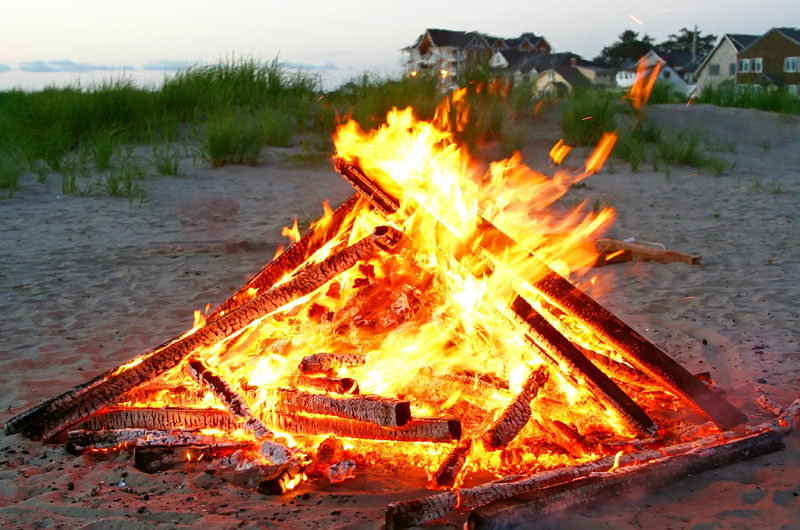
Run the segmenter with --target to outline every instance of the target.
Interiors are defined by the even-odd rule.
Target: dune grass
[[[617,121],[617,114],[631,114],[630,106],[623,101],[620,92],[597,89],[586,89],[584,90],[576,90],[566,98],[561,123],[566,142],[572,145],[596,145],[604,133],[615,131],[618,127]]]
[[[800,114],[800,94],[791,92],[788,87],[757,87],[741,86],[735,87],[729,84],[724,84],[716,87],[711,86],[704,89],[697,98],[698,102],[711,104],[719,106],[749,108],[788,114]]]

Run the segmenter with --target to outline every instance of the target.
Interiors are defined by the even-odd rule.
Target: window
[[[741,59],[739,63],[739,72],[744,73],[748,73],[750,70],[750,60],[748,59]]]
[[[669,70],[665,70],[667,71],[664,71],[664,78],[666,79],[670,79],[671,75],[671,72]]]
[[[752,71],[756,73],[761,73],[763,68],[763,65],[762,58],[758,57],[760,58],[754,58],[751,60],[752,64]]]
[[[720,74],[720,65],[718,64],[711,64],[709,67],[709,75],[712,76],[719,76]]]
[[[798,57],[786,57],[784,60],[784,72],[790,73],[798,71]]]
[[[730,63],[729,66],[729,75],[736,75],[736,63]]]

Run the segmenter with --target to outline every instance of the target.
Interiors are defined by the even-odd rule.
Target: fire
[[[278,388],[320,393],[317,380],[298,377],[298,367],[305,357],[322,352],[353,355],[362,361],[334,366],[324,374],[335,384],[338,377],[356,381],[360,392],[411,402],[411,418],[456,417],[461,421],[462,439],[472,439],[454,482],[460,484],[474,474],[504,475],[566,465],[615,453],[619,443],[635,435],[628,420],[596,397],[579,374],[533,345],[509,306],[517,296],[539,312],[548,323],[576,344],[622,363],[620,355],[585,324],[538,290],[536,283],[552,268],[578,282],[598,257],[592,245],[586,244],[609,227],[615,215],[609,207],[593,213],[584,203],[568,209],[557,203],[573,184],[600,170],[617,137],[606,133],[580,172],[557,169],[552,177],[525,166],[519,153],[487,165],[472,158],[456,137],[471,115],[464,88],[446,98],[431,121],[418,120],[412,108],[390,110],[383,127],[366,132],[352,119],[339,127],[334,138],[337,158],[357,164],[398,206],[395,212],[382,212],[361,199],[333,237],[296,269],[287,272],[275,285],[285,284],[305,265],[321,263],[335,252],[370,235],[376,227],[386,225],[402,232],[405,241],[397,254],[374,257],[338,275],[334,280],[194,354],[244,396],[249,408],[275,431],[274,436],[297,454],[313,455],[328,433],[286,435],[268,419],[295,414],[281,405]],[[343,438],[342,454],[370,464],[414,465],[434,474],[454,448],[454,443],[401,442]],[[531,419],[511,441],[499,448],[488,446],[480,437],[514,400],[529,391]],[[161,388],[185,388],[193,407],[224,408],[220,400],[186,375],[185,362],[159,378]],[[137,406],[168,405],[177,394],[167,393],[125,403]],[[333,226],[333,211],[326,205],[323,217],[312,226],[322,230]],[[558,165],[571,148],[560,141],[549,154]],[[546,377],[540,388],[528,388],[530,375],[541,368]],[[301,240],[297,219],[284,233],[293,243]],[[306,479],[300,472],[283,482],[289,490]],[[634,107],[652,87],[630,91]],[[245,440],[253,435],[243,431],[220,436]],[[494,250],[498,233],[509,241],[501,250]],[[246,301],[262,294],[252,287],[244,295]],[[662,393],[651,399],[669,403],[670,397]],[[487,90],[502,93],[508,87],[491,85]],[[562,450],[572,442],[580,451]],[[204,323],[199,317],[193,330]],[[308,413],[309,422],[319,418]]]

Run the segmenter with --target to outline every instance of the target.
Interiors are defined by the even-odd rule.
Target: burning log
[[[666,264],[680,262],[686,263],[692,265],[699,265],[701,260],[701,256],[688,254],[642,244],[612,239],[598,239],[595,244],[598,251],[612,253],[620,251],[629,252],[634,259],[637,258],[648,261],[655,261]]]
[[[536,396],[539,390],[545,383],[550,375],[546,367],[542,366],[534,369],[525,382],[522,390],[482,435],[481,440],[485,449],[489,451],[495,451],[503,448],[514,439],[531,418],[531,402]]]
[[[257,492],[267,495],[282,495],[294,489],[298,483],[302,481],[304,477],[304,472],[310,463],[304,461],[292,460],[283,465],[279,471],[273,476],[268,478],[262,479],[257,488]]]
[[[563,449],[565,453],[582,457],[588,456],[594,453],[593,449],[587,442],[583,436],[571,427],[558,420],[548,420],[543,420],[536,425],[557,445]]]
[[[287,447],[271,439],[274,435],[250,410],[242,397],[230,387],[226,381],[207,367],[199,359],[189,360],[188,367],[189,371],[193,378],[202,384],[207,385],[232,414],[244,421],[244,430],[250,433],[256,438],[261,440],[261,452],[264,457],[268,458],[270,462],[277,464],[288,462],[292,457],[291,452]]]
[[[594,364],[610,377],[626,384],[633,385],[648,391],[663,391],[663,388],[652,380],[642,372],[626,364],[617,361],[607,356],[586,348],[579,347],[580,351]]]
[[[151,430],[146,429],[113,429],[100,431],[80,430],[70,431],[67,436],[66,447],[67,451],[74,454],[80,454],[89,450],[122,448],[132,446],[166,445],[177,446],[204,445],[211,446],[223,444],[230,444],[230,440],[223,440],[219,437],[202,434],[196,429]],[[246,443],[247,446],[252,447],[252,443]]]
[[[48,439],[87,415],[96,411],[133,387],[172,368],[197,349],[213,345],[258,319],[301,297],[309,294],[337,275],[381,250],[394,252],[402,236],[400,232],[390,227],[380,226],[375,229],[371,235],[315,264],[307,266],[290,280],[265,292],[234,310],[206,324],[195,332],[172,341],[84,384],[80,385],[25,412],[6,423],[5,428],[8,433],[20,432],[28,437]]]
[[[138,404],[150,404],[155,403],[164,404],[169,407],[190,407],[203,400],[205,391],[195,385],[166,386],[161,384],[154,385],[145,383],[129,390],[123,394],[118,398],[116,406],[121,407],[129,406],[134,407]]]
[[[300,411],[315,414],[324,414],[368,422],[387,427],[399,427],[408,423],[411,419],[410,402],[402,400],[375,395],[366,394],[357,396],[336,396],[321,394],[313,394],[291,389],[278,389],[277,396],[281,410]]]
[[[261,414],[263,421],[278,430],[296,434],[306,434],[310,435],[329,434],[340,437],[405,442],[427,442],[450,443],[461,438],[462,432],[461,424],[458,419],[448,418],[419,418],[410,420],[401,427],[385,427],[371,423],[348,419],[329,416],[312,416],[296,413],[285,413],[274,412]]]
[[[742,437],[732,432],[725,432],[697,439],[690,442],[625,454],[620,457],[610,456],[574,466],[558,468],[528,476],[514,475],[474,487],[440,493],[429,497],[390,504],[386,514],[386,529],[399,528],[420,524],[440,518],[458,509],[472,510],[490,503],[529,493],[598,473],[606,472],[613,467],[637,465],[665,457],[680,455],[699,448],[710,448]],[[800,398],[785,409],[780,418],[750,428],[751,432],[774,431],[779,434],[786,434],[794,430],[800,429]]]
[[[526,336],[552,359],[567,374],[580,374],[584,379],[584,385],[603,402],[613,407],[630,427],[640,433],[651,436],[657,429],[655,424],[640,407],[609,378],[593,364],[565,337],[560,333],[543,317],[538,313],[522,298],[518,296],[512,303],[512,310],[526,327]]]
[[[656,459],[646,463],[612,471],[603,472],[539,490],[532,494],[524,495],[477,509],[471,513],[467,527],[471,529],[524,527],[531,521],[554,512],[573,509],[630,492],[651,491],[682,479],[694,474],[780,450],[784,447],[781,434],[774,431],[766,431],[761,433],[709,447],[698,447],[684,454]]]
[[[359,366],[364,365],[366,361],[366,355],[357,353],[333,353],[324,352],[306,356],[302,359],[298,369],[304,374],[326,374],[337,370],[342,367]]]
[[[581,319],[601,337],[624,354],[630,363],[656,381],[665,389],[678,396],[698,412],[712,419],[722,428],[730,428],[747,420],[746,416],[722,397],[694,378],[690,373],[659,349],[535,256],[530,254],[530,261],[546,273],[542,277],[533,282],[534,287],[552,303]],[[399,210],[399,201],[384,191],[357,166],[338,157],[334,162],[334,168],[352,185],[379,210],[388,215]],[[479,231],[483,236],[480,244],[490,253],[499,253],[516,244],[508,235],[488,221],[481,217]]]
[[[209,463],[213,460],[227,456],[238,450],[251,447],[251,444],[244,442],[230,442],[212,446],[206,445],[196,445],[178,446],[170,445],[136,446],[133,451],[134,467],[146,473],[154,473],[175,468],[187,464]]]
[[[230,413],[224,410],[214,409],[180,408],[119,408],[115,407],[101,410],[92,415],[80,424],[81,428],[85,430],[122,429],[138,428],[143,429],[166,430],[179,428],[186,429],[217,429],[225,431],[237,430],[240,426]]]
[[[302,386],[309,387],[327,392],[342,394],[359,394],[360,390],[358,384],[354,379],[350,378],[319,377],[315,377],[304,375],[300,375],[293,378],[293,383],[298,386]]]
[[[472,438],[466,437],[459,442],[442,462],[437,470],[432,476],[431,485],[436,488],[448,488],[452,487],[462,469],[471,450],[473,441]]]
[[[307,259],[326,244],[339,232],[348,228],[344,223],[352,224],[350,217],[360,197],[354,194],[333,211],[329,219],[324,224],[318,224],[304,234],[302,238],[292,245],[267,265],[209,315],[208,320],[212,320],[238,307],[251,298],[248,294],[252,288],[262,292],[270,288],[284,276],[303,264]]]

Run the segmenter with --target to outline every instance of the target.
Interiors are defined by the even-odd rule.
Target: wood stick
[[[462,469],[471,450],[473,441],[470,437],[462,439],[442,462],[432,477],[431,486],[438,489],[447,488],[452,487]]]
[[[298,368],[302,374],[324,374],[335,371],[342,367],[359,366],[364,365],[366,361],[366,355],[358,353],[336,353],[323,352],[305,356],[301,361]]]
[[[293,385],[300,387],[309,387],[318,390],[340,394],[352,394],[356,395],[360,393],[359,385],[353,378],[316,377],[305,375],[299,375],[293,378]]]
[[[234,416],[244,421],[244,430],[250,433],[261,442],[260,450],[262,455],[274,464],[282,464],[291,460],[292,454],[289,448],[280,443],[273,440],[275,434],[263,424],[260,419],[252,413],[242,396],[235,392],[225,380],[206,366],[198,359],[189,360],[188,367],[189,371],[193,378],[210,389]]]
[[[119,397],[115,406],[122,407],[135,407],[155,403],[159,406],[174,407],[185,407],[190,408],[203,400],[205,392],[205,390],[195,385],[166,386],[161,384],[150,384],[144,383],[126,392]]]
[[[292,389],[278,389],[277,394],[277,399],[280,405],[280,412],[291,411],[298,411],[315,414],[324,414],[368,422],[389,427],[396,427],[403,426],[411,420],[410,402],[376,395],[365,394],[354,396],[337,396],[321,394],[314,394]]]
[[[537,423],[538,427],[557,445],[561,447],[567,454],[583,457],[591,455],[594,451],[592,447],[588,444],[583,436],[566,424],[558,420],[544,420]]]
[[[654,434],[657,429],[656,425],[638,405],[607,376],[593,364],[577,349],[575,345],[560,333],[522,298],[517,296],[512,303],[512,309],[520,324],[525,326],[526,337],[535,344],[566,374],[572,376],[579,375],[583,377],[584,384],[601,402],[610,406],[618,412],[621,419],[633,430],[647,436]]]
[[[661,384],[663,388],[678,396],[695,410],[713,420],[724,430],[746,421],[746,416],[722,397],[698,381],[680,365],[614,315],[531,253],[530,260],[544,271],[543,277],[535,279],[534,286],[551,301],[584,321],[601,337],[623,353],[631,364]],[[399,201],[384,191],[355,164],[337,158],[334,162],[334,168],[379,210],[388,215],[399,210]],[[480,217],[478,233],[482,234],[481,245],[491,253],[500,253],[517,244],[514,240],[487,220]]]
[[[112,402],[122,394],[135,386],[172,368],[197,349],[215,344],[254,321],[301,297],[311,293],[337,275],[353,266],[358,262],[373,256],[380,250],[395,251],[403,235],[393,228],[382,226],[375,229],[371,235],[315,264],[307,266],[290,280],[265,292],[234,310],[206,324],[193,333],[176,339],[88,382],[78,386],[23,413],[5,423],[7,433],[19,432],[31,438],[48,439],[87,415]]]
[[[622,455],[619,459],[614,455],[574,466],[563,467],[545,471],[530,476],[514,475],[473,487],[440,493],[428,497],[389,504],[386,514],[386,529],[401,528],[420,524],[440,518],[458,509],[471,510],[493,502],[532,492],[600,472],[606,472],[614,466],[627,466],[640,464],[667,456],[679,455],[701,447],[711,447],[717,445],[723,441],[741,438],[739,434],[729,431],[704,437],[685,443],[638,451]],[[752,426],[749,430],[756,432],[771,430],[784,434],[800,427],[800,398],[786,408],[782,416],[774,421]]]
[[[632,367],[589,349],[577,346],[580,351],[594,364],[610,377],[626,384],[633,385],[648,391],[663,391],[663,388],[638,369]]]
[[[114,407],[98,411],[79,424],[80,428],[84,430],[125,429],[135,428],[157,430],[166,430],[179,428],[186,429],[217,429],[225,431],[233,431],[242,427],[228,411],[217,409],[180,408],[122,408]]]
[[[523,385],[523,389],[506,407],[498,417],[482,435],[481,440],[485,449],[489,451],[495,451],[503,448],[514,439],[531,418],[531,402],[536,396],[539,390],[545,383],[550,376],[547,367],[541,366],[533,370]]]
[[[252,448],[252,444],[244,442],[230,442],[217,445],[192,445],[180,446],[168,445],[136,446],[133,450],[134,467],[146,473],[154,473],[175,468],[187,464],[195,465],[208,463],[216,459],[229,456],[236,451],[242,449]]]
[[[523,495],[476,509],[470,514],[467,528],[476,530],[491,528],[518,528],[523,527],[543,516],[557,512],[572,510],[631,492],[649,492],[687,477],[705,471],[749,459],[783,449],[783,441],[780,433],[773,431],[765,431],[760,433],[710,447],[700,447],[680,455],[663,457],[640,465],[636,465],[610,472],[602,472],[543,489],[531,494]]]
[[[450,443],[461,438],[462,431],[461,424],[458,419],[448,418],[419,418],[411,420],[401,427],[385,427],[365,422],[349,419],[327,416],[307,415],[299,413],[286,413],[272,412],[261,414],[263,421],[277,430],[294,434],[324,435],[328,434],[340,437],[377,440],[387,440],[401,442],[421,442]]]
[[[200,434],[199,430],[193,429],[154,430],[146,429],[113,429],[99,431],[79,430],[70,431],[67,436],[66,448],[70,453],[77,454],[92,450],[103,449],[113,449],[137,446],[162,445],[184,446],[193,445],[210,445],[229,444],[231,441],[214,436]]]
[[[301,266],[304,262],[333,238],[336,234],[348,230],[352,223],[352,215],[360,196],[354,193],[332,212],[329,219],[323,219],[303,235],[303,237],[270,262],[209,315],[207,320],[212,320],[240,306],[253,297],[247,293],[252,289],[262,292],[270,288],[287,274]]]
[[[701,260],[701,256],[688,254],[654,247],[632,242],[628,242],[614,239],[597,239],[595,244],[598,251],[611,253],[619,251],[625,251],[630,252],[633,258],[638,258],[648,261],[655,261],[666,264],[680,262],[686,263],[692,265],[699,265]]]

